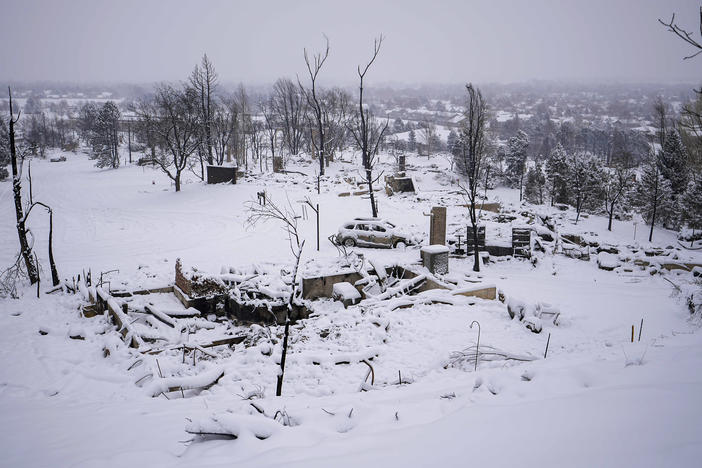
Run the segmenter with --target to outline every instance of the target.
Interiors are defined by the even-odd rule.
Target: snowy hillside
[[[171,181],[156,169],[133,165],[101,171],[82,155],[66,153],[67,162],[32,161],[33,199],[50,200],[54,215],[54,253],[62,278],[72,280],[90,270],[94,280],[103,272],[116,301],[128,307],[133,329],[160,337],[140,349],[127,347],[106,312],[86,319],[87,291],[46,294],[48,283],[41,285],[41,298],[28,286],[21,299],[0,301],[0,412],[4,417],[0,449],[2,466],[199,466],[470,466],[693,466],[702,454],[702,407],[698,402],[701,386],[702,338],[677,287],[689,284],[692,273],[662,268],[665,262],[702,263],[702,253],[678,248],[662,254],[656,250],[678,246],[676,232],[656,228],[652,244],[646,240],[646,227],[618,220],[609,233],[605,216],[589,215],[574,225],[575,213],[545,206],[520,205],[517,191],[498,187],[487,196],[517,219],[506,225],[496,213],[482,212],[489,244],[511,242],[510,227],[531,222],[521,212],[538,213],[556,220],[559,234],[618,248],[610,258],[594,249],[586,262],[547,249],[527,259],[492,256],[479,274],[472,271],[473,257],[450,256],[449,274],[439,278],[452,288],[362,301],[347,308],[330,298],[309,301],[310,316],[292,325],[282,397],[274,397],[284,327],[223,320],[213,314],[187,318],[175,295],[164,293],[119,298],[116,293],[173,286],[177,258],[187,270],[235,281],[261,274],[269,279],[294,265],[286,233],[275,222],[249,224],[246,206],[264,189],[271,200],[290,204],[296,212],[305,244],[300,265],[302,278],[340,270],[343,259],[327,237],[354,218],[370,216],[368,197],[359,194],[358,156],[350,152],[331,164],[317,195],[314,163],[299,161],[288,166],[288,174],[249,175],[233,184],[206,185],[189,175],[181,192],[173,193]],[[391,195],[378,191],[380,214],[426,246],[431,207],[447,206],[449,240],[455,231],[465,234],[467,211],[444,159],[411,156],[406,164],[418,192]],[[351,248],[376,268],[400,265],[421,269],[419,244],[401,249]],[[18,250],[14,223],[0,223],[0,265],[12,262]],[[30,221],[40,262],[47,269],[46,216],[36,213]],[[453,293],[476,284],[495,285],[501,296],[492,301]],[[9,221],[14,215],[10,182],[0,182],[0,216]],[[302,208],[305,198],[320,206],[320,249],[317,253],[315,214]],[[233,345],[191,349],[221,337],[246,337]],[[395,161],[383,153],[377,169],[392,173]],[[286,290],[282,276],[265,284],[266,291]],[[471,322],[480,322],[480,360],[474,363],[478,332]],[[527,329],[527,319],[538,321],[540,334]],[[530,314],[557,309],[557,317]],[[157,320],[160,311],[173,311],[172,316]],[[509,315],[521,309],[524,320]]]

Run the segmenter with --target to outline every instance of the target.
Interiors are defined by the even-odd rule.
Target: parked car
[[[410,237],[398,229],[395,225],[388,221],[375,218],[357,218],[352,221],[341,226],[335,238],[336,243],[348,247],[358,246],[369,247],[381,247],[392,248],[403,247],[413,244]]]

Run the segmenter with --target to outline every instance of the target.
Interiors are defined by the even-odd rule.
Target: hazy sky
[[[323,32],[330,38],[331,55],[320,79],[325,84],[346,84],[354,81],[356,65],[369,58],[374,37],[382,32],[386,37],[381,54],[369,77],[374,82],[510,82],[537,79],[611,80],[642,82],[702,82],[702,56],[685,62],[681,59],[692,51],[655,21],[660,18],[668,19],[675,10],[679,22],[699,38],[699,0],[656,0],[386,1],[381,0],[315,1],[204,1],[0,0],[0,80],[19,80],[143,82],[184,79],[205,51],[212,60],[223,81],[266,82],[303,72],[303,48],[314,50],[323,47]]]

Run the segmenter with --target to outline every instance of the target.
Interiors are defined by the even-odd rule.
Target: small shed
[[[237,175],[237,166],[225,166],[207,165],[207,183],[210,184],[229,183],[234,184],[236,183]]]

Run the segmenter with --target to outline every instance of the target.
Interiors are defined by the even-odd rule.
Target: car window
[[[386,232],[386,229],[380,226],[377,225],[373,226],[373,228],[374,231],[382,232]]]
[[[344,229],[354,229],[355,224],[348,224],[344,226]]]
[[[369,230],[367,225],[363,224],[357,224],[356,227],[357,231],[358,230],[368,231]]]

